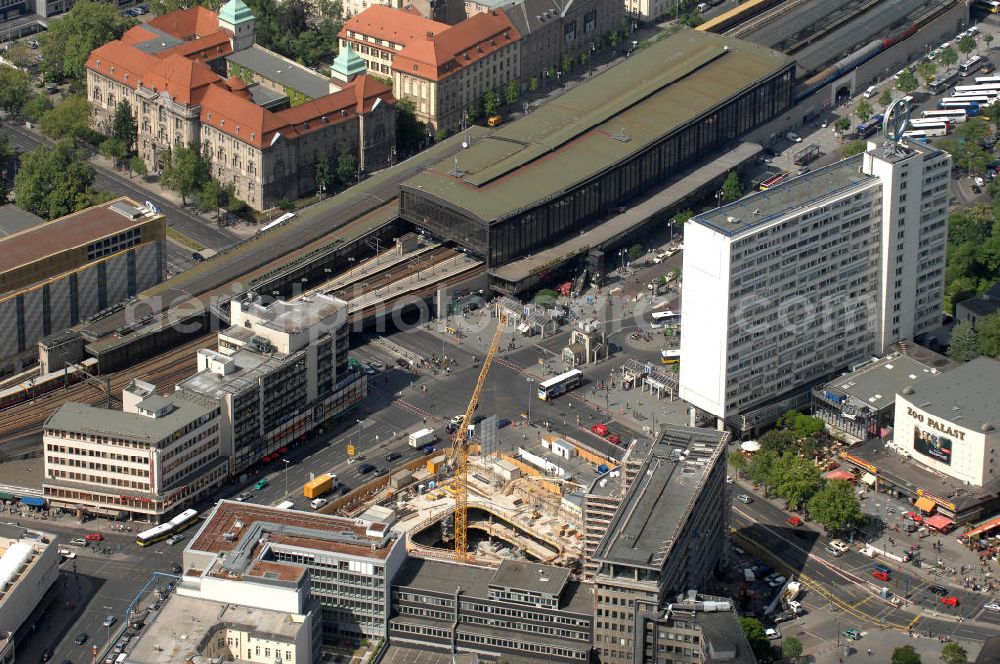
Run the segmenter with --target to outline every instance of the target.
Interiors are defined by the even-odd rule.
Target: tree
[[[483,109],[486,116],[490,117],[496,114],[498,106],[498,101],[496,93],[491,88],[485,92],[483,99]]]
[[[82,160],[81,155],[70,140],[64,140],[51,147],[43,147],[23,155],[20,167],[15,177],[18,206],[48,220],[69,214],[90,204],[97,197],[90,188],[94,178],[94,168]]]
[[[129,162],[129,167],[130,173],[134,173],[141,177],[145,177],[148,171],[144,160],[138,155],[133,155]]]
[[[996,358],[1000,358],[1000,313],[995,313],[978,321],[977,333],[978,339],[978,350],[983,355]]]
[[[136,148],[138,127],[130,105],[128,101],[123,99],[116,106],[112,121],[111,134],[111,138],[120,143],[124,148],[125,154],[129,155],[133,154]]]
[[[952,68],[957,63],[959,58],[958,54],[954,48],[949,46],[943,49],[942,49],[938,57],[941,62],[944,66],[946,70]]]
[[[218,218],[219,209],[225,202],[226,197],[223,188],[214,180],[210,179],[205,182],[197,193],[197,205],[198,209],[204,212],[214,212]]]
[[[318,193],[326,193],[332,184],[333,179],[333,175],[330,168],[329,160],[326,155],[319,155],[316,160],[315,165],[315,182]]]
[[[916,651],[912,645],[905,645],[894,649],[891,660],[891,664],[921,664],[921,660],[920,656]]]
[[[855,115],[863,122],[867,121],[874,113],[871,103],[866,99],[862,99],[855,109]]]
[[[965,167],[969,173],[984,171],[992,157],[979,143],[968,139],[961,140],[949,139],[939,139],[934,142],[936,147],[951,154],[956,168]]]
[[[793,661],[797,660],[803,653],[803,646],[800,640],[794,637],[787,637],[783,639],[782,646],[783,656]]]
[[[990,48],[990,45],[994,38],[991,33],[985,33],[982,38],[987,48],[988,52]]]
[[[556,303],[558,295],[553,289],[540,289],[535,295],[533,299],[534,303],[544,307],[552,307]]]
[[[35,66],[38,62],[35,58],[36,52],[23,42],[14,42],[8,49],[4,56],[6,60],[19,70],[27,70]]]
[[[865,141],[861,140],[854,140],[843,145],[840,149],[841,157],[846,158],[865,152],[867,146]]]
[[[83,95],[73,95],[63,98],[61,102],[41,117],[40,126],[42,133],[51,138],[57,140],[65,138],[78,139],[84,139],[93,135],[89,125],[91,109],[90,104]]]
[[[611,31],[608,35],[607,40],[609,45],[612,49],[616,48],[620,40],[619,32],[615,31]]]
[[[824,430],[825,426],[825,422],[822,418],[810,416],[794,410],[789,410],[777,420],[776,426],[786,429],[791,430],[795,437],[800,440],[807,437],[814,436]]]
[[[727,176],[722,186],[722,200],[726,202],[734,201],[740,198],[743,194],[743,186],[738,174],[734,171],[730,171]]]
[[[823,485],[820,469],[812,461],[801,458],[793,454],[784,454],[780,459],[774,473],[775,477],[775,492],[786,501],[791,509],[797,509],[819,491]]]
[[[932,61],[922,61],[917,67],[917,73],[924,83],[926,85],[935,78],[937,70],[937,65]]]
[[[448,129],[442,127],[435,132],[434,137],[435,142],[440,142],[446,139],[449,135]]]
[[[769,491],[776,483],[776,469],[778,465],[780,456],[772,450],[762,450],[753,455],[747,465],[746,472],[747,476],[751,481],[764,487],[765,491]]]
[[[105,140],[100,144],[99,149],[102,156],[112,161],[116,169],[120,167],[120,162],[124,159],[128,157],[128,153],[123,143],[115,138],[110,138]]]
[[[629,247],[627,251],[626,256],[627,260],[631,262],[636,260],[644,254],[645,252],[644,248],[640,244],[636,243]]]
[[[893,99],[892,91],[889,89],[885,89],[881,94],[878,101],[880,105],[884,108],[886,108],[892,103]]]
[[[210,180],[210,166],[208,162],[203,156],[199,145],[195,143],[188,146],[175,146],[166,158],[161,177],[161,184],[166,187],[175,191],[182,196],[182,203],[186,206],[188,197],[195,195],[201,189],[202,185]]]
[[[573,59],[568,55],[564,55],[561,61],[561,68],[564,76],[568,76],[569,71],[573,68]]]
[[[837,531],[842,530],[852,523],[861,523],[864,519],[857,496],[851,483],[844,480],[827,480],[825,484],[808,502],[809,512],[814,520],[821,524],[829,531]]]
[[[842,134],[848,130],[851,126],[851,122],[849,118],[845,117],[841,117],[834,121],[834,128]]]
[[[906,69],[901,72],[896,80],[896,88],[906,94],[913,92],[919,85],[916,77],[911,69]]]
[[[24,105],[21,110],[24,117],[33,122],[38,123],[43,115],[52,108],[52,104],[48,95],[40,94],[33,94]]]
[[[971,322],[967,321],[960,321],[953,329],[948,350],[948,357],[954,361],[961,363],[966,362],[978,356],[978,346],[977,333]]]
[[[31,94],[29,75],[25,72],[2,64],[0,68],[0,108],[9,113],[19,113],[28,100]]]
[[[537,76],[532,76],[529,80],[528,88],[530,92],[536,92],[539,88],[539,80]]]
[[[415,105],[413,101],[408,99],[404,99],[397,102],[396,107],[396,139],[397,149],[399,153],[406,155],[419,150],[425,139],[425,125],[417,120],[415,113]]]
[[[51,22],[46,32],[38,36],[43,56],[43,69],[57,76],[83,80],[86,73],[85,64],[92,50],[108,42],[120,38],[126,30],[137,23],[134,19],[121,16],[117,5],[89,0],[82,0],[73,5],[72,9],[58,20]]]
[[[977,142],[985,138],[990,132],[989,123],[981,117],[974,117],[956,127],[956,133],[959,137],[968,141],[972,141]]]
[[[941,658],[946,664],[967,664],[968,660],[968,653],[959,643],[951,642],[944,645],[942,649]]]
[[[780,455],[795,449],[797,441],[795,434],[789,430],[777,429],[772,429],[762,434],[758,439],[762,450],[769,450]]]
[[[971,35],[964,35],[957,43],[958,50],[964,55],[966,56],[977,48],[977,40]]]
[[[356,156],[348,152],[339,154],[337,168],[337,175],[341,182],[348,183],[359,179],[358,162]]]
[[[518,99],[520,95],[520,83],[516,80],[511,80],[506,87],[505,92],[505,99],[507,104],[514,104]]]
[[[740,617],[740,622],[742,630],[748,641],[754,654],[758,660],[765,661],[769,661],[771,657],[771,645],[760,620],[750,617]]]

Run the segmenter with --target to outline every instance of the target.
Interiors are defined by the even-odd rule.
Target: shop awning
[[[20,501],[22,504],[34,507],[44,507],[46,503],[44,498],[29,496],[25,496],[20,499]]]
[[[861,478],[866,485],[873,486],[875,485],[877,479],[875,475],[867,471]]]
[[[16,500],[16,497],[12,494],[4,492],[0,492],[0,501],[11,501]]]
[[[831,480],[839,479],[853,482],[855,478],[851,473],[845,470],[841,469],[836,469],[829,472],[824,475],[825,478]]]
[[[941,532],[945,532],[953,527],[954,523],[951,519],[939,514],[936,514],[925,519],[925,524],[930,527]]]
[[[1000,517],[997,517],[983,523],[976,527],[962,534],[961,537],[965,538],[974,537],[990,531],[996,528],[1000,527]]]
[[[936,503],[930,499],[925,496],[920,496],[914,504],[920,511],[925,512],[932,512],[936,507]]]

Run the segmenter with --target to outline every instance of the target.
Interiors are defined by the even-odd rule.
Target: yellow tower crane
[[[456,471],[454,484],[456,505],[454,522],[455,534],[455,558],[464,562],[468,557],[467,531],[468,517],[468,459],[469,455],[467,431],[479,402],[480,395],[495,354],[498,350],[503,331],[506,324],[506,315],[501,312],[494,336],[482,364],[478,378],[461,424],[454,437],[453,453],[456,461]]]

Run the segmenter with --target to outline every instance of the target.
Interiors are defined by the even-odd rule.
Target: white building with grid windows
[[[685,227],[683,311],[685,327],[681,346],[680,397],[737,428],[750,429],[765,425],[797,403],[794,395],[863,359],[884,353],[892,343],[912,338],[939,325],[943,293],[950,172],[950,155],[927,145],[907,142],[888,157],[880,146],[870,142],[866,152],[692,218]]]

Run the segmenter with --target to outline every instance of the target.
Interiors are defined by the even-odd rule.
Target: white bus
[[[938,119],[947,121],[953,124],[960,124],[967,121],[967,112],[963,109],[955,109],[953,110],[926,110],[921,113],[921,119]]]
[[[968,85],[956,86],[953,91],[953,95],[958,96],[973,94],[997,94],[1000,89],[1000,83],[995,84]]]
[[[137,534],[135,543],[141,547],[145,547],[165,539],[173,533],[173,526],[168,522],[154,527],[150,529]]]
[[[538,397],[542,400],[548,400],[576,388],[582,384],[582,371],[575,369],[538,384]]]
[[[975,77],[976,84],[981,85],[996,84],[1000,84],[1000,76],[991,75],[987,76],[983,76]]]
[[[651,313],[652,327],[657,328],[669,325],[681,324],[681,314],[668,310],[656,311]]]
[[[946,135],[951,128],[951,124],[947,121],[934,119],[927,120],[919,119],[915,119],[908,122],[908,127],[916,130],[933,131],[943,131],[942,135]]]
[[[286,500],[276,505],[276,509],[290,510],[294,508],[294,502]]]
[[[949,97],[941,99],[938,103],[938,109],[957,108],[966,108],[967,113],[971,115],[973,114],[968,112],[968,107],[974,106],[978,109],[979,106],[987,106],[997,99],[984,96],[973,96],[954,97]]]
[[[984,64],[984,60],[981,56],[975,55],[965,62],[959,65],[959,73],[961,77],[965,77],[981,68]]]
[[[917,142],[928,143],[930,138],[935,136],[923,130],[911,130],[903,133],[903,137]]]
[[[198,511],[193,509],[189,509],[182,512],[169,521],[169,522],[173,529],[173,534],[179,533],[186,529],[197,522]]]
[[[666,365],[675,365],[680,363],[681,355],[679,349],[661,349],[661,362]]]

